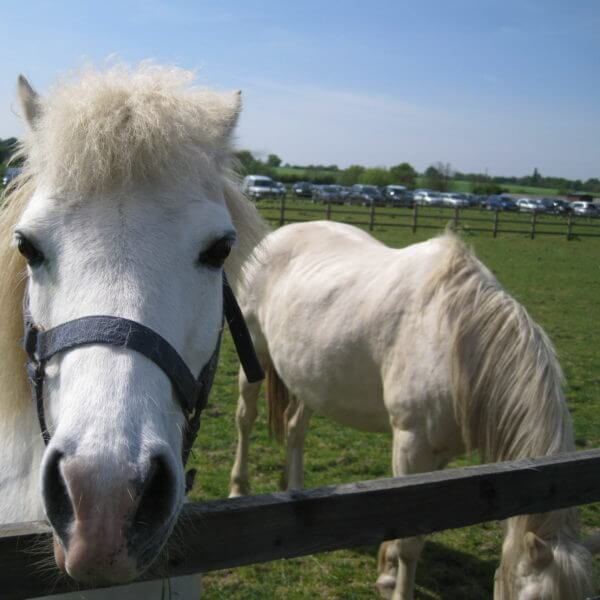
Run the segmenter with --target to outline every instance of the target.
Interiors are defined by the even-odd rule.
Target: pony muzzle
[[[133,466],[113,465],[110,477],[101,475],[108,470],[88,457],[68,456],[56,450],[50,450],[51,454],[44,464],[42,485],[45,510],[55,534],[54,551],[57,567],[79,582],[103,584],[126,583],[138,577],[156,558],[170,534],[181,505],[182,494],[177,494],[177,481],[171,461],[159,453],[149,460],[142,476]]]

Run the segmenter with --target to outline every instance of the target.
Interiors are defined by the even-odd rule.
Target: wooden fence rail
[[[280,493],[186,505],[180,518],[177,532],[162,564],[147,575],[148,579],[210,571],[255,563],[377,543],[384,540],[417,535],[530,513],[542,512],[600,501],[600,449],[514,462],[501,463],[287,493]],[[40,546],[50,546],[51,535],[43,523],[0,526],[0,589],[3,600],[16,600],[74,589],[67,578],[56,580],[56,574],[43,574],[36,568]]]
[[[367,227],[372,232],[375,226],[411,228],[414,234],[418,229],[443,229],[449,222],[454,229],[464,228],[469,231],[481,233],[490,233],[494,238],[503,233],[528,235],[532,239],[541,235],[564,236],[568,240],[578,237],[600,237],[600,219],[590,219],[569,214],[566,218],[555,215],[541,215],[534,212],[519,219],[515,213],[495,211],[491,212],[476,208],[423,207],[416,205],[411,209],[401,208],[388,209],[377,208],[374,204],[367,208],[362,207],[333,205],[328,202],[321,208],[306,206],[298,206],[287,202],[285,195],[273,206],[262,201],[263,213],[267,219],[280,225],[308,220],[302,215],[317,215],[322,218]],[[362,215],[364,220],[345,220],[349,216]],[[516,229],[514,225],[519,225],[522,229]],[[435,225],[430,221],[438,221]],[[275,209],[277,213],[271,214]],[[404,222],[398,221],[404,218]]]

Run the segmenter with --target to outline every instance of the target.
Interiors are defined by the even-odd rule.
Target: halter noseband
[[[46,331],[40,329],[33,323],[26,301],[24,309],[25,336],[24,345],[28,357],[27,371],[45,445],[49,443],[50,435],[46,425],[43,395],[46,363],[52,356],[84,345],[103,344],[134,350],[154,362],[168,377],[174,389],[186,420],[186,428],[183,436],[182,459],[185,467],[200,426],[201,412],[206,406],[217,366],[222,336],[222,327],[213,353],[202,369],[198,377],[194,376],[178,352],[160,335],[146,326],[126,318],[111,316],[88,316],[69,321]],[[231,288],[223,273],[223,322],[226,318],[242,366],[249,382],[257,382],[265,377],[257,357],[245,320]],[[186,476],[186,492],[191,488],[195,471],[191,469]]]

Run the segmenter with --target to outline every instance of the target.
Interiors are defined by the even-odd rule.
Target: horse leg
[[[384,542],[380,548],[378,562],[379,575],[376,585],[382,597],[394,600],[412,600],[414,596],[415,575],[418,560],[424,544],[424,536],[420,536],[392,541]],[[421,472],[431,471],[437,467],[433,453],[426,440],[414,432],[400,429],[394,426],[393,433],[393,473],[395,477]]]
[[[236,423],[238,434],[238,440],[234,464],[231,473],[229,497],[235,497],[248,494],[250,490],[249,482],[248,461],[249,440],[257,415],[257,403],[261,382],[249,383],[242,368],[240,368],[239,377],[239,385],[240,393],[236,413]]]
[[[304,444],[309,422],[313,412],[302,402],[295,400],[291,403],[295,408],[294,412],[290,414],[287,420],[286,437],[286,489],[291,490],[303,489],[304,485],[304,463],[303,459],[304,451]]]

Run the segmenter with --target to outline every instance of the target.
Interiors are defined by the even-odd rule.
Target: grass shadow
[[[427,541],[417,567],[417,588],[414,600],[489,600],[493,595],[493,586],[494,576],[499,560],[482,560],[472,555],[433,541]],[[353,549],[356,554],[377,558],[378,546],[370,546]]]

